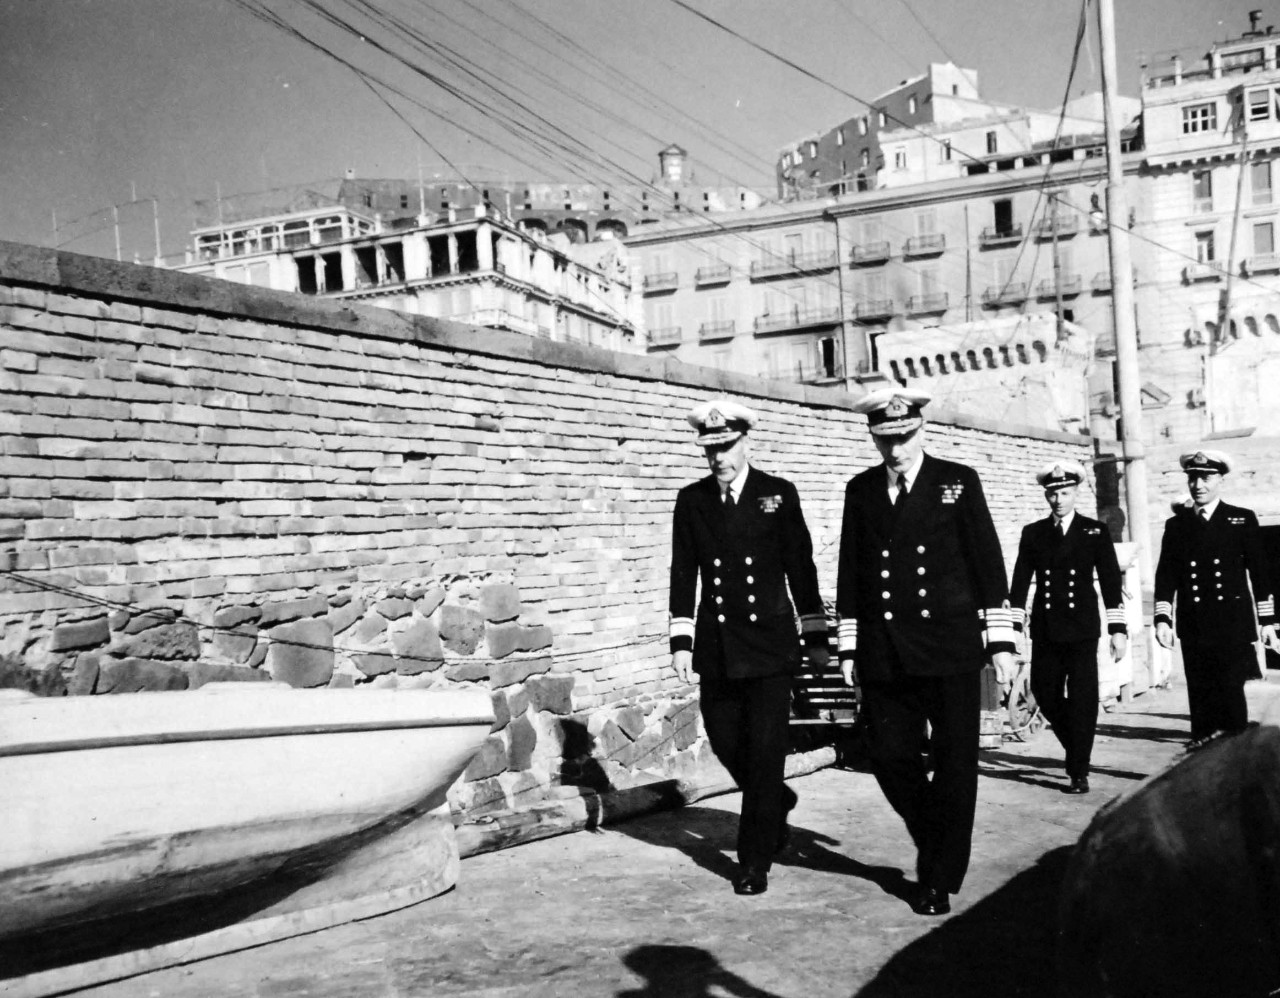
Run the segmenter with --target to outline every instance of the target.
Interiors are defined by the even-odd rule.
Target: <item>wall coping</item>
[[[821,408],[851,411],[857,399],[845,391],[769,380],[648,355],[623,353],[588,345],[553,341],[519,333],[484,328],[347,301],[254,287],[210,277],[0,240],[0,282],[187,312],[302,327],[367,338],[388,339],[557,367],[666,383]],[[1007,424],[938,407],[929,414],[929,422],[1018,437],[1093,446],[1098,438],[1019,424]]]

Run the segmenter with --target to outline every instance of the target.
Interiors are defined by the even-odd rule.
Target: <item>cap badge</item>
[[[896,396],[885,406],[885,414],[887,418],[900,418],[906,416],[909,412],[909,405],[903,398]]]
[[[1057,478],[1066,477],[1063,468],[1059,465],[1055,465],[1052,471],[1052,477]]]
[[[1193,457],[1191,463],[1199,465],[1200,464],[1205,464],[1209,463],[1207,457],[1204,452],[1197,452]]]
[[[727,424],[723,415],[718,409],[712,409],[708,413],[703,425],[705,429],[709,430],[718,429],[724,429]]]

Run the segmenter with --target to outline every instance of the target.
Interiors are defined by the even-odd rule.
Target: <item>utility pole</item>
[[[119,223],[119,209],[117,204],[112,206],[113,225],[115,240],[115,251],[117,263],[122,260],[122,256]]]
[[[154,196],[151,198],[153,209],[153,218],[155,245],[154,265],[158,267],[162,262],[161,249],[160,226],[158,208],[158,198]]]
[[[1063,311],[1063,299],[1061,279],[1061,265],[1059,249],[1059,236],[1058,225],[1059,215],[1058,196],[1056,192],[1049,196],[1051,210],[1053,266],[1056,304],[1056,342],[1060,347],[1067,339]]]
[[[1140,572],[1144,588],[1154,584],[1151,550],[1146,466],[1141,427],[1141,388],[1135,314],[1127,200],[1124,189],[1119,124],[1114,106],[1117,83],[1114,8],[1114,0],[1098,0],[1101,62],[1108,176],[1106,191],[1107,219],[1117,377],[1121,421],[1120,438],[1124,467],[1129,535],[1137,547]]]

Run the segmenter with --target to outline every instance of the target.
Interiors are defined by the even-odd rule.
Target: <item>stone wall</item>
[[[49,694],[192,688],[211,681],[272,679],[300,686],[485,684],[492,692],[499,724],[453,797],[470,814],[555,794],[561,783],[615,788],[662,776],[693,776],[710,761],[691,693],[671,672],[665,635],[670,519],[677,488],[707,471],[684,417],[692,403],[725,393],[760,411],[753,461],[797,483],[813,536],[823,590],[833,595],[843,483],[878,459],[848,395],[401,314],[0,242],[0,685],[25,685]],[[935,406],[929,447],[980,469],[1010,562],[1021,524],[1045,511],[1031,471],[1056,456],[1088,461],[1093,440],[956,417]]]

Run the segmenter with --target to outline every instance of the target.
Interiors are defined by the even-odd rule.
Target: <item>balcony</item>
[[[699,328],[699,341],[704,342],[727,339],[734,337],[736,324],[735,320],[727,320],[709,321],[701,324]]]
[[[980,234],[980,245],[985,248],[989,247],[1020,243],[1023,237],[1023,226],[1019,224],[1014,224],[1002,227],[985,227]]]
[[[945,292],[913,296],[909,298],[906,305],[906,313],[914,315],[945,312],[949,306],[949,294]]]
[[[1207,281],[1214,281],[1221,280],[1225,273],[1223,264],[1217,261],[1204,261],[1188,264],[1184,269],[1184,283],[1189,284]]]
[[[908,237],[904,247],[904,256],[915,257],[941,254],[945,249],[945,233],[932,233]]]
[[[850,258],[852,265],[857,266],[882,263],[890,259],[891,253],[890,243],[886,240],[853,246]]]
[[[823,366],[815,365],[797,365],[794,371],[794,380],[800,383],[816,385],[827,385],[843,380],[842,366],[837,362],[830,365]]]
[[[895,305],[892,299],[870,299],[858,303],[854,309],[854,321],[867,322],[887,319],[895,315]]]
[[[1063,297],[1075,296],[1080,294],[1083,288],[1083,281],[1081,276],[1077,274],[1062,275],[1056,283],[1053,279],[1043,279],[1036,285],[1036,297],[1042,299],[1055,299],[1060,292]]]
[[[670,326],[649,330],[649,345],[654,346],[667,346],[679,344],[682,340],[682,326]]]
[[[673,290],[678,287],[679,279],[677,272],[663,272],[646,275],[643,280],[643,293],[652,293]]]
[[[1112,288],[1112,279],[1109,271],[1096,272],[1091,281],[1091,288],[1094,293],[1102,294],[1111,292]]]
[[[838,254],[833,250],[808,253],[799,253],[791,252],[783,256],[771,255],[751,263],[750,278],[755,280],[801,273],[813,273],[833,269],[839,265]]]
[[[822,325],[830,325],[839,322],[839,309],[835,307],[809,308],[804,309],[794,307],[784,312],[759,316],[754,321],[754,332],[758,334]]]
[[[1012,282],[999,286],[987,287],[982,294],[983,304],[989,306],[1020,303],[1026,301],[1028,297],[1028,286],[1026,282]]]
[[[723,284],[728,283],[732,276],[732,267],[728,264],[716,264],[697,268],[695,275],[695,285],[701,287]]]
[[[1033,230],[1035,238],[1041,240],[1074,236],[1079,230],[1079,219],[1076,215],[1059,214],[1044,217],[1037,221]]]
[[[1248,258],[1245,262],[1246,272],[1251,276],[1255,274],[1280,272],[1280,255],[1272,253],[1255,255]]]

